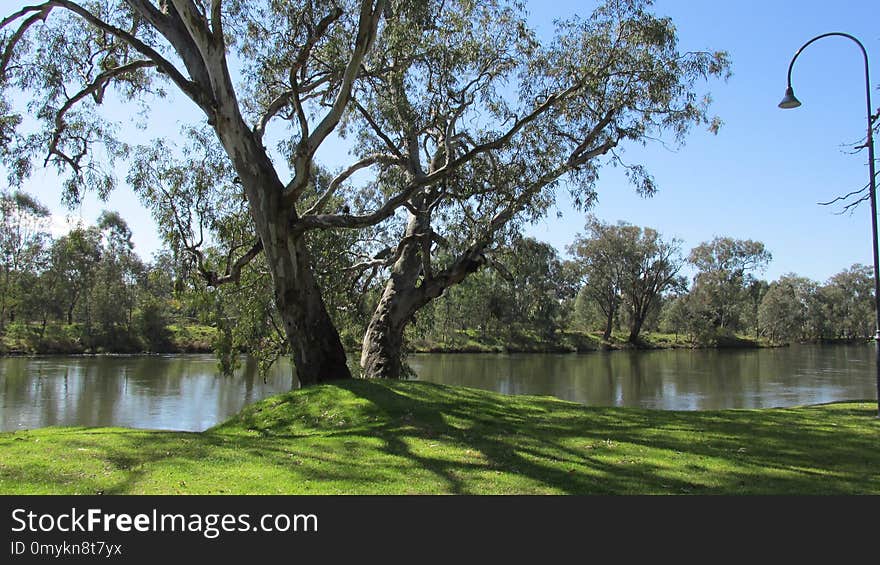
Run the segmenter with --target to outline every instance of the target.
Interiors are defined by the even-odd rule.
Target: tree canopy
[[[361,247],[359,264],[329,267],[336,273],[361,273],[369,282],[383,272],[385,285],[364,337],[362,361],[366,376],[398,377],[401,337],[415,312],[487,263],[493,246],[514,234],[521,223],[543,216],[563,183],[582,207],[594,201],[599,168],[610,160],[623,164],[619,153],[626,143],[641,143],[665,133],[680,141],[694,124],[716,129],[720,123],[708,114],[709,98],[698,91],[708,78],[728,74],[729,63],[724,52],[680,52],[672,21],[652,14],[646,0],[607,0],[589,16],[560,22],[551,38],[538,37],[529,27],[519,2],[341,0],[337,1],[101,0],[82,4],[67,0],[52,0],[19,9],[0,21],[0,134],[6,142],[0,155],[15,184],[28,176],[36,165],[55,166],[65,178],[64,195],[75,203],[87,189],[105,195],[116,186],[115,167],[127,163],[130,181],[144,194],[164,190],[154,211],[167,224],[179,224],[167,232],[211,286],[239,280],[240,270],[260,254],[271,280],[273,304],[302,385],[350,375],[315,257],[338,255],[329,245],[353,245],[352,239],[312,234],[382,229],[383,237]],[[137,111],[156,111],[171,88],[191,102],[205,121],[187,128],[196,142],[191,152],[162,139],[136,147],[104,109],[110,99]],[[315,155],[334,132],[353,141],[352,160],[322,179]],[[202,226],[212,228],[229,247],[220,260],[210,260],[203,249]],[[655,191],[650,174],[637,164],[626,168],[640,193]],[[225,210],[242,202],[248,214],[236,228]],[[183,162],[162,158],[174,146]],[[278,136],[281,142],[267,148],[268,139]],[[159,179],[165,188],[148,186]]]
[[[702,243],[691,250],[688,260],[698,271],[694,279],[694,299],[708,320],[714,328],[734,327],[738,323],[740,312],[741,297],[754,279],[754,274],[763,271],[772,259],[772,255],[760,241],[735,239],[730,237],[716,237],[711,241]]]
[[[659,310],[664,294],[685,288],[685,282],[678,274],[684,262],[680,255],[680,244],[679,240],[664,241],[656,230],[647,227],[643,228],[622,222],[613,225],[602,222],[591,214],[586,225],[586,234],[577,236],[569,251],[575,258],[583,278],[585,295],[592,299],[605,316],[604,340],[609,340],[618,310],[622,306],[626,308],[629,320],[629,342],[636,342],[647,317]]]

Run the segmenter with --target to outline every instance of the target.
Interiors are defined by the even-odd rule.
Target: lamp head
[[[802,105],[800,101],[794,96],[793,88],[790,86],[786,88],[784,97],[778,105],[779,108],[786,109],[791,109],[796,108]]]

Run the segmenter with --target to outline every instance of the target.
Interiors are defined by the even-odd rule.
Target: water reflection
[[[876,398],[875,350],[871,344],[862,346],[803,346],[775,349],[724,351],[702,350],[675,350],[554,355],[431,354],[411,356],[410,361],[420,380],[487,389],[507,394],[549,395],[589,405],[646,407],[656,409],[695,410],[789,406],[845,400]],[[116,426],[153,429],[204,430],[226,419],[248,404],[276,393],[290,390],[295,382],[288,362],[277,362],[265,380],[259,376],[254,362],[246,359],[233,377],[219,377],[212,355],[175,355],[171,356],[143,356],[0,358],[0,428],[5,431],[50,426]]]
[[[615,352],[557,355],[415,355],[409,360],[421,380],[480,388],[510,394],[550,395],[588,405],[605,406],[626,406],[673,410],[701,410],[731,408],[755,408],[811,404],[843,400],[876,398],[876,378],[873,345],[855,346],[796,346],[785,348],[753,350],[667,350],[644,352]]]
[[[57,425],[112,426],[199,431],[205,429],[231,416],[247,404],[276,393],[291,390],[293,379],[289,364],[280,364],[272,370],[265,380],[257,374],[256,365],[247,359],[232,377],[219,376],[215,358],[210,355],[187,355],[183,356],[136,356],[13,358],[0,359],[0,424],[3,430],[25,429]]]

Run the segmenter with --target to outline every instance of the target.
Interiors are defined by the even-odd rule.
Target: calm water
[[[420,380],[487,389],[509,394],[550,395],[588,405],[629,406],[677,410],[790,406],[843,400],[876,399],[875,355],[873,345],[852,346],[797,346],[789,348],[733,351],[677,350],[549,355],[434,354],[414,355],[409,359]],[[218,376],[213,355],[174,355],[170,356],[141,356],[0,358],[0,429],[7,431],[56,425],[115,426],[201,431],[232,416],[245,405],[275,393],[290,390],[294,381],[288,363],[278,363],[265,380],[258,376],[254,364],[245,363],[233,378]]]
[[[258,376],[254,364],[245,364],[231,378],[218,375],[216,358],[212,355],[169,355],[171,356],[25,357],[0,358],[0,428],[4,431],[51,426],[115,426],[139,428],[200,431],[223,421],[240,410],[245,405],[279,392],[290,391],[293,379],[288,367],[275,367],[265,382]]]
[[[524,354],[491,356],[481,355],[437,355],[413,356],[410,363],[422,380],[487,389],[510,394],[548,395],[593,406],[625,406],[672,410],[697,410],[778,407],[876,398],[876,353],[873,344],[852,346],[796,346],[772,349],[619,351],[584,354],[534,355]]]

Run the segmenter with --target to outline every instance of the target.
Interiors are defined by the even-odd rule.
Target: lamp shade
[[[793,88],[789,86],[786,89],[784,97],[778,105],[779,108],[786,109],[792,109],[801,106],[801,102],[794,96]]]

